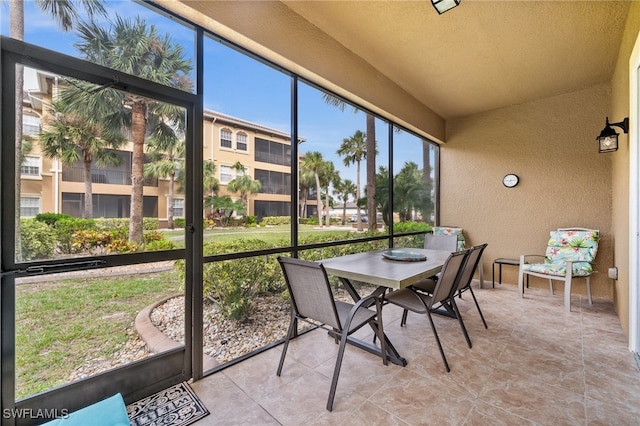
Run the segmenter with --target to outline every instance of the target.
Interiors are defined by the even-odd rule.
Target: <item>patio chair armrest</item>
[[[381,296],[376,294],[371,294],[361,298],[355,303],[353,309],[352,307],[352,312],[355,313],[355,311],[361,307],[366,308],[370,307],[373,305],[377,306],[381,304]]]
[[[520,258],[520,264],[529,263],[531,262],[528,260],[535,258],[544,259],[545,257],[545,255],[537,254],[528,254],[524,255],[521,255]]]
[[[381,315],[381,297],[376,295],[377,294],[373,294],[364,297],[357,301],[350,310],[349,315],[345,324],[344,323],[344,328],[349,331],[351,323],[357,311],[361,308],[368,309],[371,305],[371,301],[376,307],[376,314],[377,316]]]

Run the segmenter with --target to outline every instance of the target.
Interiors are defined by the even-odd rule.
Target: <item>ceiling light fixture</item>
[[[618,138],[619,134],[610,126],[615,126],[621,128],[625,134],[628,133],[629,125],[629,121],[628,117],[624,118],[621,122],[615,123],[610,123],[607,116],[605,127],[597,138],[599,147],[599,153],[613,152],[618,149]]]
[[[432,3],[438,14],[441,14],[459,5],[461,0],[431,0]]]

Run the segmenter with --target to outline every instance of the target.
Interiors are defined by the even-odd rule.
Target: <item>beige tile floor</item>
[[[192,384],[193,389],[212,413],[196,425],[494,425],[640,425],[640,372],[628,347],[628,343],[610,300],[596,299],[591,307],[584,296],[572,295],[572,313],[564,312],[561,290],[550,296],[548,289],[528,289],[523,299],[518,297],[516,285],[502,284],[494,288],[477,289],[476,293],[489,327],[485,330],[469,293],[465,294],[459,306],[473,343],[472,350],[467,347],[456,320],[435,315],[435,320],[451,369],[450,374],[445,371],[426,317],[410,313],[406,327],[399,327],[401,310],[394,306],[386,306],[383,312],[386,333],[408,364],[405,368],[394,365],[383,366],[380,358],[353,347],[347,347],[332,413],[325,409],[337,347],[322,329],[302,336],[291,343],[281,377],[275,375],[282,345]],[[362,330],[359,337],[370,335],[370,330]]]

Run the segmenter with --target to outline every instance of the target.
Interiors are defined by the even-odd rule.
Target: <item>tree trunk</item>
[[[425,188],[427,192],[427,196],[429,201],[425,203],[425,209],[423,212],[423,221],[432,225],[434,225],[431,219],[431,215],[433,211],[434,200],[432,198],[432,190],[433,186],[431,180],[431,176],[430,145],[427,141],[423,140],[423,181]]]
[[[377,229],[376,195],[376,165],[375,118],[373,115],[367,114],[366,125],[366,150],[367,154],[366,159],[367,189],[367,203],[368,225],[368,229],[372,231]]]
[[[329,188],[327,185],[326,189],[325,196],[326,205],[325,203],[325,213],[326,211],[325,219],[325,223],[328,228],[330,225],[329,208],[330,210],[329,197]]]
[[[129,241],[139,244],[142,244],[143,222],[143,194],[144,176],[143,172],[144,160],[144,142],[146,130],[147,105],[145,101],[135,101],[132,106],[132,141],[133,145],[132,160],[132,183],[131,202],[129,232]]]
[[[15,166],[15,195],[16,199],[14,215],[15,215],[15,259],[18,261],[22,260],[20,223],[21,211],[21,162],[22,140],[23,110],[22,105],[24,85],[24,70],[22,65],[18,64],[15,71]],[[23,0],[9,0],[10,37],[19,40],[24,40],[24,5]]]
[[[360,161],[358,161],[357,164],[357,172],[356,181],[357,195],[356,199],[357,215],[357,228],[358,232],[363,230],[362,224],[360,206],[359,208],[358,202],[361,193],[360,188],[361,188],[360,177]]]
[[[167,222],[168,229],[174,229],[175,225],[174,224],[174,191],[175,173],[172,173],[169,177],[169,182],[168,197],[167,201],[168,205]]]
[[[343,204],[342,224],[344,226],[346,222],[346,199],[345,202]]]
[[[317,213],[319,226],[322,227],[322,207],[323,205],[321,199],[321,188],[320,183],[319,176],[316,172],[315,175],[316,184],[317,192],[316,196],[317,208]]]
[[[85,157],[83,163],[84,167],[83,170],[84,192],[85,199],[84,202],[84,210],[83,217],[89,219],[93,218],[92,188],[92,181],[91,168],[92,160]]]

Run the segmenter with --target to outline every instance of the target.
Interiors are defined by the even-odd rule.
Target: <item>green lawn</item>
[[[181,284],[177,272],[164,272],[152,274],[106,277],[17,285],[16,299],[16,398],[21,398],[66,383],[71,373],[78,367],[99,358],[107,358],[129,341],[135,315],[143,308],[151,303],[181,291]]]

